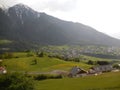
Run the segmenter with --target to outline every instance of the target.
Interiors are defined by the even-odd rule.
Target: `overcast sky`
[[[101,32],[111,35],[113,35],[120,38],[120,4],[120,0],[0,0],[1,7],[2,6],[11,6],[17,3],[23,3],[29,6],[35,10],[42,12],[46,12],[48,14],[59,18],[64,20],[78,22],[88,25],[96,29]]]

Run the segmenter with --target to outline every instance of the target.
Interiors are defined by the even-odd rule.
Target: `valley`
[[[38,12],[27,6],[22,4],[17,4],[7,9],[0,8],[0,90],[120,90],[120,77],[119,79],[120,73],[120,40],[107,35],[89,26],[85,25],[81,23],[74,22],[61,20],[55,17],[49,15],[43,12]]]

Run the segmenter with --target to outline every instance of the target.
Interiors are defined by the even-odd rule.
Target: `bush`
[[[52,75],[46,74],[42,74],[40,75],[34,76],[35,81],[36,80],[40,80],[51,79],[58,79],[62,78],[62,75]]]
[[[38,75],[33,78],[36,80],[43,80],[47,79],[47,76],[43,74],[39,75]]]
[[[87,64],[92,65],[94,65],[94,61],[90,60],[87,62]]]
[[[120,66],[117,64],[116,63],[113,67],[113,68],[120,69]]]
[[[107,61],[97,61],[97,64],[100,65],[108,65],[111,64]]]
[[[44,53],[42,52],[37,52],[37,56],[40,57],[44,57]]]
[[[31,66],[32,65],[36,65],[37,64],[37,60],[36,59],[32,60]]]
[[[24,75],[17,73],[11,73],[13,74],[0,75],[0,90],[34,90],[34,88],[33,81],[29,78]]]

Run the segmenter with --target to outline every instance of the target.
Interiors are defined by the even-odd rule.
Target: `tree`
[[[39,58],[40,57],[43,57],[44,55],[44,53],[42,52],[40,53],[38,53]]]
[[[90,59],[87,63],[87,64],[92,65],[95,63],[91,60]]]
[[[34,90],[34,88],[33,81],[29,78],[26,76],[22,74],[17,73],[13,73],[11,74],[1,75],[0,78],[0,90]]]
[[[97,61],[97,64],[100,65],[108,65],[111,64],[107,61]]]
[[[113,68],[120,69],[120,65],[119,64],[115,64],[113,67]]]
[[[35,59],[33,60],[31,65],[36,65],[37,64],[37,60]]]

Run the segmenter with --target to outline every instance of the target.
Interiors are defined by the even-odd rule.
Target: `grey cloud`
[[[34,8],[38,10],[43,10],[48,9],[50,11],[64,11],[65,12],[73,10],[76,8],[77,2],[80,0],[34,0],[31,2],[34,2],[30,5],[28,6],[32,6],[30,7]],[[27,5],[28,4],[24,2],[24,0],[0,0],[0,5],[8,6],[12,6],[16,4],[17,3],[23,3]],[[25,0],[27,1],[28,1],[30,0]]]
[[[0,6],[1,6],[7,7],[15,5],[17,2],[16,0],[0,0]]]
[[[46,9],[46,8],[50,10],[51,11],[68,11],[73,10],[76,6],[78,0],[68,0],[62,1],[58,0],[60,1],[56,0],[50,0],[46,2],[44,2],[44,7],[42,8]]]

